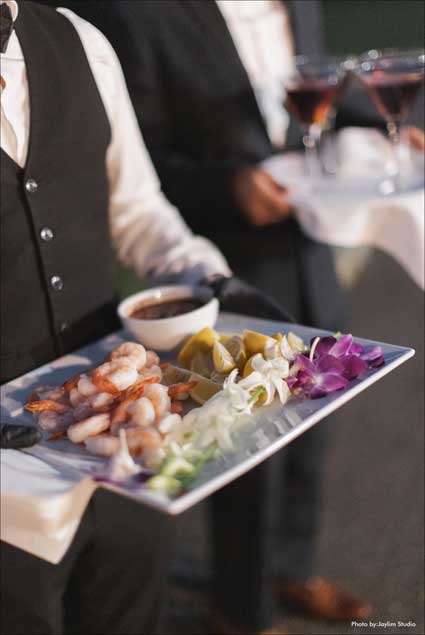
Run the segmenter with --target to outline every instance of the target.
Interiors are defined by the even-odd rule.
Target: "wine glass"
[[[323,55],[295,56],[293,71],[285,83],[286,97],[286,106],[297,118],[303,131],[303,142],[306,153],[306,163],[308,175],[313,178],[319,177],[322,170],[318,155],[318,149],[322,132],[326,124],[328,116],[336,100],[340,95],[346,73],[342,58]]]
[[[381,116],[385,119],[392,150],[392,157],[386,168],[388,176],[385,193],[391,193],[401,188],[402,166],[401,157],[400,128],[407,118],[411,106],[417,95],[424,80],[425,58],[425,49],[385,49],[381,51],[373,49],[361,56],[355,72],[368,91],[372,100]]]
[[[336,131],[335,126],[339,100],[347,88],[352,78],[352,74],[358,63],[358,58],[351,54],[338,57],[342,68],[343,73],[338,92],[332,104],[322,131],[319,151],[323,172],[327,175],[335,176],[338,171],[338,155],[336,143]]]

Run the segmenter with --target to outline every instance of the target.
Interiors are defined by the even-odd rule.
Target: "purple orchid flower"
[[[332,392],[345,388],[348,382],[356,378],[367,368],[377,368],[385,362],[379,345],[366,352],[363,346],[355,342],[351,333],[340,337],[328,336],[312,340],[312,347],[310,358],[304,355],[298,355],[290,371],[290,375],[286,380],[289,387],[294,394],[314,399],[322,397]]]
[[[320,398],[332,392],[345,388],[349,380],[344,375],[345,368],[343,363],[335,357],[325,354],[313,362],[307,357],[303,355],[298,355],[291,371],[291,376],[287,380],[289,386],[294,393],[299,395],[303,395],[312,399]]]
[[[356,357],[366,362],[367,368],[377,368],[385,363],[381,348],[382,347],[376,346],[366,352],[363,346],[354,342],[352,334],[346,334],[337,339],[333,336],[322,337],[316,347],[315,352],[314,359],[320,358],[324,354],[328,354],[336,357],[339,359],[346,357]],[[351,370],[349,378],[354,378],[365,368],[351,360],[349,366]]]

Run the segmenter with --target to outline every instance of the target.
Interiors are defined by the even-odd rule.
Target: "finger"
[[[265,226],[280,223],[291,211],[291,210],[285,215],[282,211],[276,212],[275,208],[269,208],[263,204],[261,207],[261,211],[257,211],[256,213],[251,216],[251,221],[253,225],[260,226]]]
[[[258,227],[267,225],[274,221],[275,215],[271,214],[269,210],[261,203],[257,203],[248,213],[251,224]]]
[[[280,194],[268,193],[265,196],[263,203],[267,211],[270,218],[277,222],[285,218],[290,215],[293,211],[293,207],[287,197]]]
[[[272,177],[266,173],[262,173],[261,178],[258,179],[258,186],[261,197],[261,202],[272,219],[279,220],[287,216],[292,210],[292,205],[288,198],[288,190],[276,183]]]
[[[425,151],[425,136],[424,132],[420,128],[414,127],[409,127],[407,133],[408,131],[408,140],[411,146],[417,150],[421,151]]]

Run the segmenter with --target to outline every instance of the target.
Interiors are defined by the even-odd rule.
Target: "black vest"
[[[116,327],[115,308],[115,264],[111,246],[108,218],[108,183],[105,159],[111,133],[106,113],[79,37],[69,20],[52,9],[27,2],[20,2],[16,31],[25,57],[30,97],[30,139],[26,165],[22,170],[2,149],[1,161],[1,382],[15,377],[103,335]]]

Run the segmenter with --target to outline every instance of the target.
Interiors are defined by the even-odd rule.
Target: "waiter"
[[[324,46],[320,1],[236,0],[84,1],[65,0],[78,13],[94,22],[110,39],[121,60],[141,130],[168,198],[177,205],[192,229],[214,238],[236,272],[289,306],[299,322],[337,331],[344,328],[344,308],[329,247],[306,238],[295,220],[288,195],[262,167],[261,162],[275,153],[299,146],[301,134],[283,106],[285,80],[291,72],[293,55],[322,53]],[[303,612],[319,619],[363,620],[370,612],[370,604],[351,596],[330,581],[318,578],[314,565],[314,551],[320,507],[320,481],[327,423],[309,431],[276,457],[280,474],[272,502],[279,524],[273,551],[269,554],[264,536],[267,532],[268,467],[263,465],[212,497],[215,558],[213,632],[250,632],[268,623],[272,593],[268,568],[273,564],[278,602],[294,604]],[[338,125],[382,125],[366,95],[363,101],[351,94],[338,113]]]
[[[1,1],[1,383],[98,338],[116,328],[115,252],[120,260],[153,281],[175,280],[193,283],[214,275],[216,285],[230,292],[241,285],[229,277],[230,271],[220,252],[207,240],[194,236],[160,190],[159,182],[143,143],[117,58],[107,40],[95,28],[68,10],[54,10],[32,2]],[[9,634],[112,633],[154,633],[172,545],[172,529],[165,517],[107,492],[98,492],[91,501],[71,547],[59,565],[53,565],[2,543],[2,631]],[[33,443],[35,435],[26,429],[2,426],[2,446],[17,447]],[[246,297],[262,303],[255,291],[245,285]],[[283,314],[275,307],[276,318]]]

